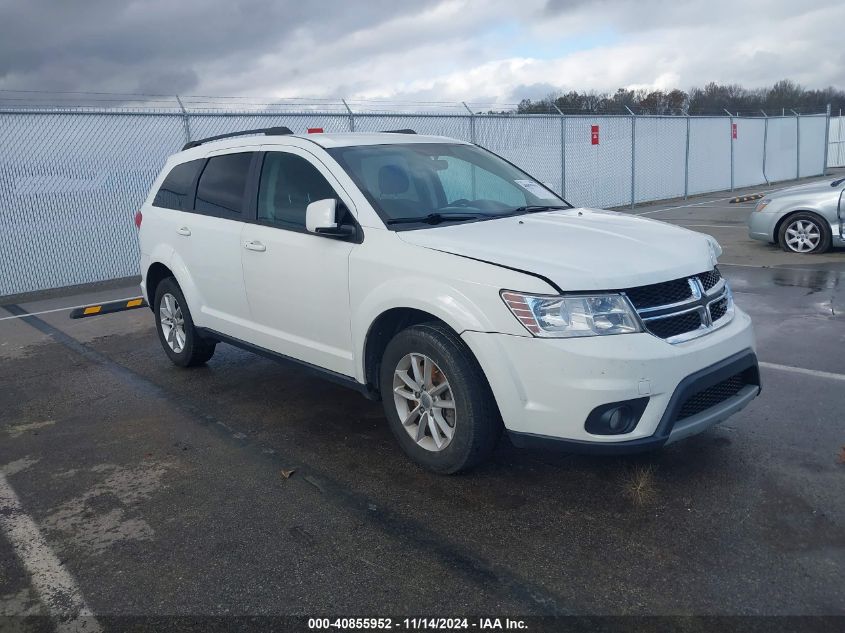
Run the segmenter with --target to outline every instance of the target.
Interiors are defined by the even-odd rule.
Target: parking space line
[[[728,201],[734,199],[735,195],[730,197],[704,200],[697,202],[651,210],[632,214],[633,215],[647,215],[672,210],[703,206],[709,204]],[[794,186],[795,183],[781,187],[777,187],[765,190],[761,190],[760,193],[767,194]],[[744,208],[749,208],[753,205],[744,206],[735,204],[728,205],[717,205],[721,208],[729,209]],[[826,178],[823,177],[818,180],[821,181]]]
[[[89,303],[81,305],[58,308],[19,315],[0,317],[0,321],[14,319],[18,319],[26,317],[26,316],[39,315],[85,308],[91,305],[90,301]],[[99,302],[102,303],[109,303],[119,301],[129,301],[137,298],[135,297],[126,297],[126,298],[111,300],[107,302]],[[0,308],[4,308],[4,306],[0,306]]]
[[[778,364],[760,361],[759,365],[765,368],[788,372],[811,376],[828,379],[841,381],[845,381],[845,374],[836,373],[797,367]]]
[[[97,633],[102,630],[91,610],[86,604],[77,584],[49,546],[32,518],[25,513],[15,492],[2,472],[0,472],[0,527],[30,576],[32,584],[41,602],[56,621],[56,631]]]
[[[651,210],[642,212],[635,213],[632,215],[647,215],[655,213],[686,208],[697,207],[710,203],[711,203],[729,200],[729,198],[720,198],[722,199],[708,200],[700,201],[700,202],[681,205]]]

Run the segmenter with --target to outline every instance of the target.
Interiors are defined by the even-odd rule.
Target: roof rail
[[[416,134],[416,131],[412,129],[398,129],[394,130],[387,130],[381,131],[384,133],[407,134]]]
[[[262,134],[267,136],[286,135],[294,134],[288,127],[280,126],[278,127],[273,127],[240,131],[218,135],[206,138],[188,142],[183,146],[182,151],[199,146],[205,143],[217,140],[247,135],[253,135]]]

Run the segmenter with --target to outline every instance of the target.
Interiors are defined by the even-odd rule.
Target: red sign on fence
[[[731,135],[732,139],[737,139],[737,124],[732,122],[731,127]]]
[[[591,145],[599,145],[599,125],[591,125]]]

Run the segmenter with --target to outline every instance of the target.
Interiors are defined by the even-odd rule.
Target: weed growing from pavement
[[[635,506],[644,506],[649,504],[655,500],[656,496],[656,491],[654,475],[655,469],[654,465],[649,464],[632,467],[628,472],[625,484],[625,495],[631,499]]]

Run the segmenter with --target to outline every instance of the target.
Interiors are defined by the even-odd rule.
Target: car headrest
[[[409,179],[407,173],[401,168],[395,165],[384,165],[379,170],[378,176],[379,188],[382,194],[401,194],[406,192],[409,187]]]

